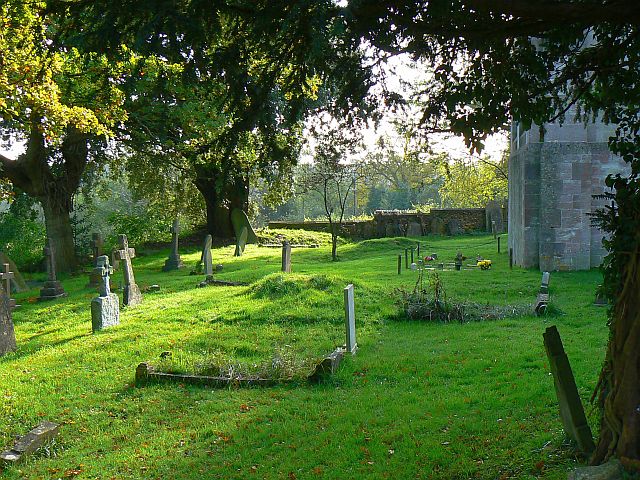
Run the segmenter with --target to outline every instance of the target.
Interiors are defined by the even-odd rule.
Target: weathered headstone
[[[446,232],[447,228],[445,223],[443,219],[438,217],[435,217],[431,222],[431,233],[435,235],[444,235]]]
[[[0,274],[0,280],[2,280],[4,291],[7,296],[10,309],[16,309],[16,303],[15,299],[11,299],[11,287],[12,281],[15,277],[14,273],[10,271],[10,265],[7,263],[3,265],[3,270]]]
[[[0,462],[7,464],[14,464],[23,459],[24,457],[33,453],[48,442],[49,442],[59,433],[59,425],[48,421],[44,421],[24,436],[18,439],[12,448],[0,453]]]
[[[574,441],[582,452],[588,455],[595,449],[592,434],[586,419],[573,374],[559,334],[555,325],[547,328],[543,335],[545,348],[554,380],[554,384],[559,404],[561,420],[566,434],[570,439]]]
[[[448,221],[446,226],[447,234],[448,235],[453,236],[460,235],[465,232],[464,231],[461,223],[457,218],[456,220],[455,218]]]
[[[282,271],[286,273],[291,273],[291,246],[289,242],[285,241],[282,246]]]
[[[355,319],[354,284],[349,284],[344,290],[345,323],[346,325],[346,351],[354,355],[358,349],[356,338]]]
[[[128,241],[126,235],[118,235],[120,248],[116,253],[117,259],[123,262],[124,287],[123,296],[123,305],[131,307],[142,303],[142,295],[140,289],[136,283],[135,280],[131,259],[135,257],[135,249],[128,246]],[[112,267],[110,272],[113,272]]]
[[[91,303],[92,329],[93,332],[119,324],[119,301],[118,296],[110,291],[109,276],[114,270],[110,267],[107,255],[98,257],[98,266],[95,268],[100,272],[101,280],[99,296],[94,298]]]
[[[422,227],[420,223],[416,222],[409,222],[407,230],[407,236],[414,237],[422,236]]]
[[[90,244],[92,249],[93,267],[97,267],[97,260],[99,256],[103,255],[103,251],[104,241],[102,234],[98,232],[94,232],[92,235],[92,239]],[[89,282],[89,286],[96,286],[100,284],[101,279],[97,276],[95,268],[90,272]]]
[[[594,305],[599,306],[607,306],[609,302],[606,296],[602,290],[602,285],[598,285],[595,298]]]
[[[212,245],[212,237],[209,233],[205,238],[202,252],[200,261],[202,266],[204,275],[208,276],[213,274],[213,263],[211,251]]]
[[[504,223],[501,203],[495,200],[490,200],[487,204],[485,208],[486,220],[487,229],[490,229],[491,233],[495,234],[504,233]]]
[[[169,271],[178,269],[184,266],[179,254],[178,243],[180,230],[179,221],[178,219],[175,219],[171,228],[172,238],[172,244],[171,251],[169,257],[165,262],[163,269],[163,271]]]
[[[234,255],[237,256],[241,256],[244,251],[246,244],[252,244],[257,242],[257,237],[252,227],[246,214],[243,210],[237,208],[232,210],[231,215],[231,221],[236,238],[236,249]]]
[[[47,244],[44,249],[48,279],[41,290],[39,299],[40,301],[49,300],[66,296],[66,294],[61,283],[57,280],[56,275],[54,255],[54,248],[50,239],[48,239]]]
[[[1,291],[0,292],[0,356],[1,356],[16,349],[16,342],[13,322],[12,320],[11,309],[8,296]]]
[[[397,266],[398,275],[402,274],[401,273],[402,260],[402,256],[400,255],[398,255]]]
[[[549,300],[548,285],[549,287],[550,273],[548,272],[543,272],[542,277],[541,286],[538,294],[534,308],[534,312],[539,316],[545,314]]]

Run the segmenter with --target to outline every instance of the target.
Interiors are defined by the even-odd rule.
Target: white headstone
[[[354,292],[354,288],[353,284],[349,284],[344,290],[345,319],[346,327],[346,350],[353,355],[355,355],[357,348],[355,325],[355,315]]]

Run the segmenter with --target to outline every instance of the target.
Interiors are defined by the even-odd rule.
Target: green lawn
[[[243,258],[232,258],[233,246],[214,250],[214,262],[225,264],[220,279],[248,282],[249,287],[195,287],[202,277],[188,276],[200,253],[193,250],[183,253],[186,269],[169,273],[160,272],[168,251],[150,252],[133,260],[139,286],[161,285],[161,292],[145,294],[143,306],[121,310],[121,326],[91,334],[90,300],[96,294],[86,287],[87,275],[62,280],[70,297],[48,303],[33,302],[37,289],[17,297],[23,306],[14,313],[19,350],[0,359],[0,445],[7,445],[44,419],[64,424],[54,445],[26,463],[2,471],[3,478],[248,478],[301,479],[306,478],[563,479],[577,461],[564,443],[552,381],[542,343],[542,333],[551,323],[558,326],[583,399],[586,403],[597,380],[607,337],[606,310],[592,305],[599,272],[551,273],[551,301],[563,314],[550,318],[527,317],[465,324],[432,324],[403,321],[395,304],[394,288],[413,288],[416,272],[396,273],[397,255],[413,242],[402,237],[347,244],[339,247],[340,262],[330,262],[330,248],[293,249],[293,275],[280,278],[280,250],[249,245]],[[205,356],[251,367],[282,357],[297,365],[317,359],[344,341],[343,287],[354,283],[359,354],[345,361],[335,379],[313,387],[301,382],[268,388],[219,389],[171,384],[133,385],[135,366],[142,361],[158,362],[161,351],[172,351],[174,361],[187,367]],[[424,254],[435,252],[450,262],[458,249],[471,258],[478,254],[493,260],[492,271],[441,272],[449,299],[501,305],[533,303],[540,283],[540,272],[515,268],[510,272],[506,253],[498,254],[491,236],[421,239]],[[595,413],[588,415],[595,433],[597,419]],[[115,283],[122,282],[122,272],[116,272]]]

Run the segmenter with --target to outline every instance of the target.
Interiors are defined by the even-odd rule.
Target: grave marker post
[[[397,267],[398,275],[402,274],[401,273],[402,261],[402,255],[398,255],[397,263]]]
[[[547,328],[543,335],[545,348],[554,380],[554,385],[558,400],[561,419],[565,432],[570,439],[574,441],[582,452],[588,455],[595,449],[592,433],[586,419],[584,411],[571,368],[556,326],[552,326]]]
[[[291,245],[288,241],[284,241],[282,247],[282,271],[286,273],[291,273]]]
[[[411,254],[410,252],[411,264],[415,263],[414,262],[414,251],[413,246],[410,250]]]
[[[501,236],[497,236],[497,253],[500,253],[501,251]]]
[[[404,252],[405,258],[405,269],[407,269],[409,268],[408,255],[408,249],[405,248]]]
[[[353,284],[349,284],[344,290],[345,315],[346,331],[346,350],[353,355],[355,355],[357,348],[355,325],[355,315],[354,292],[354,288]]]
[[[172,245],[170,254],[163,267],[163,271],[169,271],[179,269],[183,267],[184,265],[180,257],[178,245],[180,229],[179,220],[175,219],[171,228],[170,231],[172,234]]]
[[[513,248],[510,248],[509,251],[509,268],[512,269],[513,267]]]

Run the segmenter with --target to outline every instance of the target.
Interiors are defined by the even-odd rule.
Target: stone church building
[[[513,251],[514,264],[529,268],[538,268],[543,271],[570,270],[582,270],[599,266],[606,252],[602,246],[602,232],[591,224],[590,214],[602,205],[603,201],[592,197],[605,191],[604,180],[608,174],[624,172],[627,166],[621,159],[610,152],[606,143],[616,127],[597,122],[586,124],[570,120],[576,115],[569,110],[565,124],[547,124],[542,137],[538,125],[524,132],[515,122],[511,127],[509,170],[508,236],[509,246]]]

